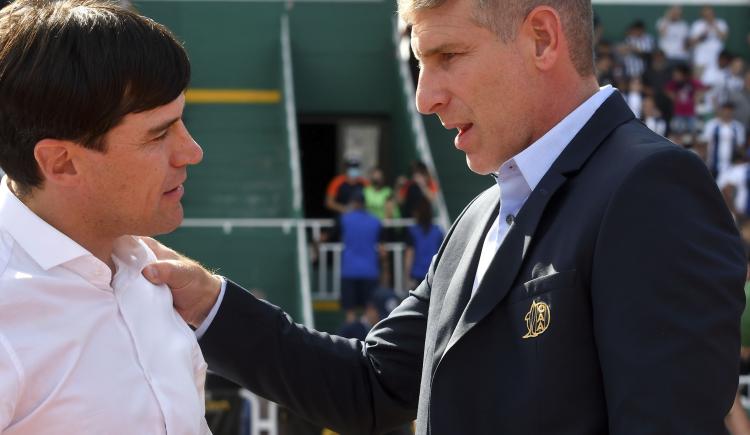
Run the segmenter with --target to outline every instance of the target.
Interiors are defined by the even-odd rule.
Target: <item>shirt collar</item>
[[[44,221],[19,200],[9,189],[7,176],[4,176],[0,182],[0,229],[5,229],[13,238],[45,271],[54,267],[78,258],[92,254],[61,232]]]
[[[5,229],[22,248],[46,271],[54,267],[68,264],[75,269],[81,269],[74,260],[84,257],[90,257],[100,263],[90,252],[61,232],[43,220],[18,199],[9,189],[7,175],[0,180],[0,229]],[[140,271],[146,264],[156,261],[156,257],[143,241],[131,236],[122,236],[115,241],[113,253],[113,259],[118,271],[131,268]]]
[[[128,235],[124,235],[115,240],[112,258],[115,263],[118,273],[123,270],[129,270],[139,273],[148,264],[158,260],[152,250],[140,238]]]
[[[603,87],[596,93],[588,99],[540,138],[501,166],[501,168],[511,161],[515,162],[532,192],[561,153],[589,120],[600,106],[607,100],[615,90],[610,84]]]

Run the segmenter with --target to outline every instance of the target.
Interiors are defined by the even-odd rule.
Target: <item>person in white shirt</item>
[[[647,65],[646,61],[654,49],[655,45],[654,38],[646,32],[645,25],[641,20],[636,21],[628,28],[627,35],[623,44],[620,48],[623,58],[626,75],[630,78],[642,77]]]
[[[186,167],[202,160],[202,150],[192,139],[181,119],[191,70],[185,51],[165,27],[125,9],[99,0],[62,0],[55,2],[17,0],[0,13],[0,164],[7,173],[0,184],[0,433],[4,435],[30,434],[191,435],[211,434],[204,417],[204,388],[206,365],[193,333],[175,312],[168,288],[151,284],[142,277],[141,269],[156,257],[139,236],[172,232],[181,222]]]
[[[643,98],[642,107],[642,120],[647,127],[661,136],[666,136],[667,130],[667,124],[661,113],[657,107],[653,97],[649,96]]]
[[[695,66],[705,72],[717,67],[718,57],[724,47],[724,42],[727,38],[729,30],[727,23],[722,19],[716,17],[713,8],[709,6],[704,6],[701,11],[701,18],[693,23],[690,30],[690,41],[693,48],[693,62]]]
[[[685,62],[689,60],[689,53],[687,49],[688,38],[690,33],[690,29],[688,24],[682,17],[682,7],[675,5],[668,9],[664,17],[660,18],[657,22],[657,28],[659,36],[659,47],[670,61]]]
[[[750,180],[750,164],[744,158],[737,161],[720,174],[717,180],[717,185],[724,195],[730,208],[736,219],[743,219],[750,216],[750,198],[749,194]]]
[[[726,169],[730,166],[735,154],[742,151],[746,141],[746,134],[744,126],[734,118],[734,105],[730,102],[726,102],[720,106],[717,117],[712,119],[707,122],[703,130],[702,139],[708,144],[707,153],[707,163],[713,175],[717,177]]]

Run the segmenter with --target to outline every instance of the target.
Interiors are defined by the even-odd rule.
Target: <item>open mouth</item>
[[[464,134],[470,130],[473,126],[472,122],[468,124],[465,124],[458,126],[458,135],[460,136]]]
[[[175,188],[168,191],[164,192],[164,195],[179,195],[183,193],[184,192],[184,188],[182,184],[181,184],[176,187]]]

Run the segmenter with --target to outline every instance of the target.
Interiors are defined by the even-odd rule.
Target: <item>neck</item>
[[[32,193],[24,195],[16,194],[19,190],[11,180],[9,186],[14,194],[33,212],[47,223],[70,238],[108,266],[114,274],[115,270],[112,254],[116,236],[103,235],[96,231],[97,226],[85,213],[81,213],[79,208],[75,206],[76,202],[67,198],[59,192],[51,192],[46,189],[35,189]]]
[[[575,81],[566,80],[560,81],[556,80],[548,86],[539,89],[543,94],[535,101],[539,102],[535,110],[537,122],[535,127],[532,132],[532,136],[529,144],[534,143],[572,112],[597,92],[599,91],[599,86],[594,76],[583,78],[578,77]],[[577,85],[569,86],[559,86],[559,83],[567,83],[577,83]]]

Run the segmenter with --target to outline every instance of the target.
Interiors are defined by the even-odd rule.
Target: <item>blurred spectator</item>
[[[628,29],[624,43],[621,47],[621,51],[624,57],[625,75],[630,78],[641,77],[645,70],[651,53],[654,49],[655,45],[653,37],[647,33],[644,22],[639,20],[633,23]]]
[[[412,163],[412,170],[411,179],[407,180],[402,180],[399,182],[398,195],[398,202],[401,207],[401,216],[408,218],[414,216],[414,210],[418,203],[425,198],[431,205],[437,197],[438,186],[431,176],[425,164],[420,161]]]
[[[745,126],[746,132],[750,130],[750,69],[744,74],[744,85],[743,89],[730,95],[730,100],[735,106],[735,119],[736,119]]]
[[[678,65],[673,69],[672,80],[667,83],[666,92],[668,96],[673,102],[673,115],[670,127],[675,133],[694,133],[696,130],[696,100],[700,98],[705,90],[705,86],[700,82],[691,76],[691,72],[689,67],[685,65]]]
[[[667,60],[664,54],[661,50],[655,50],[652,54],[651,62],[643,77],[644,93],[653,97],[657,107],[661,113],[662,116],[668,123],[672,116],[672,103],[665,91],[667,84],[671,79],[672,73]]]
[[[364,189],[368,183],[362,176],[359,160],[351,159],[346,162],[346,172],[333,178],[326,189],[326,200],[325,202],[326,208],[337,214],[345,213],[348,209],[348,205],[355,194],[362,195]]]
[[[742,91],[745,85],[744,72],[745,74],[745,62],[741,57],[737,56],[732,60],[728,69],[729,73],[725,83],[727,99],[721,102],[728,101],[731,95]]]
[[[729,28],[726,22],[722,19],[716,17],[713,7],[708,6],[704,6],[701,11],[701,18],[694,22],[691,27],[690,36],[690,41],[693,48],[693,65],[703,73],[717,67],[718,57],[724,48],[724,42],[728,36]]]
[[[629,106],[635,115],[636,118],[641,118],[643,98],[642,89],[643,91],[641,79],[637,77],[630,78],[628,85],[628,90],[626,94],[626,100]]]
[[[719,54],[717,67],[706,71],[703,75],[702,83],[709,88],[705,96],[705,108],[698,113],[714,113],[719,106],[728,100],[729,95],[728,93],[732,76],[731,65],[733,61],[733,56],[726,50]]]
[[[408,273],[409,280],[407,288],[412,289],[425,278],[433,257],[438,251],[444,237],[442,230],[438,226],[433,223],[433,217],[432,206],[427,201],[422,200],[415,209],[415,215],[416,223],[408,228],[406,241],[407,247],[405,254],[405,266],[404,270]]]
[[[341,305],[346,314],[346,322],[350,323],[356,320],[356,309],[363,309],[378,284],[380,276],[380,244],[382,228],[379,220],[364,209],[364,197],[362,191],[352,194],[350,205],[350,210],[341,215],[339,223],[343,245],[343,250],[341,260]]]
[[[379,288],[373,292],[367,303],[363,315],[357,320],[353,322],[345,324],[337,334],[346,338],[354,338],[363,341],[371,328],[380,321],[385,318],[399,305],[401,301],[397,295],[391,290],[386,288]]]
[[[364,188],[365,207],[368,211],[379,219],[391,219],[399,217],[399,212],[396,206],[393,190],[385,184],[383,171],[378,168],[372,170],[368,186]]]
[[[401,302],[398,296],[391,290],[384,288],[378,288],[372,295],[368,301],[363,315],[359,319],[344,325],[340,330],[337,335],[347,338],[353,338],[362,341],[364,341],[369,330],[376,324],[387,317]],[[388,432],[382,435],[412,435],[411,425],[405,425],[401,427]]]
[[[609,85],[615,86],[617,81],[615,74],[614,67],[614,61],[610,55],[602,55],[597,58],[596,63],[597,79],[600,86],[604,86]]]
[[[667,133],[667,122],[662,116],[656,105],[653,97],[644,97],[642,106],[643,110],[642,119],[647,127],[658,134],[666,137]]]
[[[672,64],[688,62],[689,60],[688,41],[690,30],[688,23],[682,17],[682,6],[675,5],[666,10],[665,15],[657,21],[657,28],[659,36],[659,47],[664,53],[666,57]]]
[[[717,180],[717,184],[724,197],[729,208],[737,220],[741,220],[750,216],[750,195],[748,195],[748,182],[750,182],[750,166],[740,153],[732,164],[726,170],[722,171]]]
[[[594,11],[593,20],[593,26],[594,30],[593,39],[593,45],[596,46],[602,41],[602,37],[604,32],[604,28],[602,24],[601,20],[596,11]],[[747,39],[750,41],[750,34]]]
[[[727,169],[733,160],[736,153],[744,153],[743,149],[746,139],[745,127],[739,122],[734,119],[734,105],[728,102],[721,105],[719,109],[717,117],[708,121],[704,127],[703,136],[703,140],[708,143],[707,156],[707,163],[712,174],[717,177],[726,169]]]

